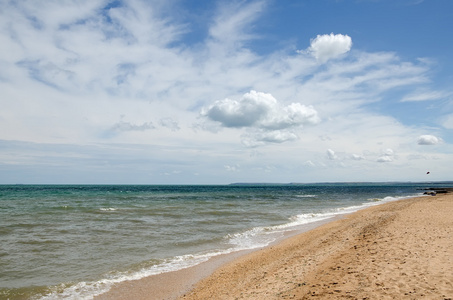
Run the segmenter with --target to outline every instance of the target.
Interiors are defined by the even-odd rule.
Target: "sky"
[[[452,181],[453,150],[453,4],[451,0],[256,0],[228,1],[171,0],[66,0],[62,1],[26,0],[0,0],[0,184],[225,184],[237,182],[306,183],[316,182],[413,181]]]

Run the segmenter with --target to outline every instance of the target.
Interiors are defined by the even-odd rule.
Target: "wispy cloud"
[[[209,29],[209,38],[216,44],[220,44],[227,50],[242,48],[243,44],[251,39],[257,38],[248,27],[257,19],[264,8],[266,4],[265,1],[246,2],[242,1],[229,1],[231,2],[220,3],[218,13],[215,17],[213,24]],[[217,46],[215,49],[220,50]]]
[[[403,102],[425,101],[429,101],[450,98],[453,94],[453,93],[445,91],[431,91],[423,89],[417,89],[416,91],[403,97],[401,100]]]

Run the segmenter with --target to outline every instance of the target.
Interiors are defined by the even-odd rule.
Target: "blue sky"
[[[221,184],[235,182],[416,181],[451,180],[453,130],[453,0],[414,0],[186,1],[180,0],[126,1],[84,0],[52,1],[0,1],[0,183],[177,184]]]

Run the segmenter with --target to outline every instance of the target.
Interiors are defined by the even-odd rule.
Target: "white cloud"
[[[330,35],[319,35],[311,41],[311,44],[307,51],[313,56],[320,62],[325,62],[330,59],[336,58],[350,51],[352,44],[352,39],[347,35],[339,34],[335,34],[331,33]]]
[[[294,141],[298,139],[298,137],[295,133],[288,131],[274,130],[272,131],[256,130],[247,133],[247,134],[242,135],[242,143],[247,147],[256,147],[264,145],[268,143],[282,143],[290,141]]]
[[[442,99],[446,98],[451,96],[451,93],[444,91],[431,91],[423,89],[419,89],[414,92],[414,93],[404,96],[401,100],[401,102],[405,102],[426,101],[430,101]]]
[[[394,151],[392,149],[388,148],[384,150],[383,149],[383,154],[386,156],[392,156],[394,155]]]
[[[392,162],[394,159],[394,153],[393,149],[388,148],[382,151],[382,154],[379,158],[378,156],[377,162]]]
[[[172,119],[173,118],[168,117],[166,118],[162,118],[160,121],[160,125],[163,127],[168,128],[173,131],[177,131],[181,129],[180,128],[177,122]]]
[[[315,167],[316,165],[310,160],[306,161],[302,164],[305,166],[310,167]]]
[[[453,129],[453,114],[450,114],[443,117],[441,123],[444,128],[449,129]]]
[[[363,155],[353,154],[352,153],[351,157],[354,161],[355,160],[359,161],[364,159],[364,156]]]
[[[219,42],[228,48],[233,47],[238,47],[241,43],[254,37],[253,34],[249,33],[249,24],[256,20],[260,12],[264,9],[265,3],[264,1],[257,1],[246,4],[238,1],[233,1],[220,5],[219,13],[214,20],[214,24],[210,27],[209,32],[210,37],[216,42]]]
[[[420,154],[410,154],[412,155],[408,155],[407,158],[409,160],[427,160],[428,158],[427,156]]]
[[[225,165],[224,167],[226,171],[231,172],[235,172],[239,171],[240,166],[238,165]]]
[[[299,137],[290,129],[301,127],[308,124],[313,125],[319,123],[320,119],[316,110],[311,106],[306,106],[296,102],[286,106],[281,105],[271,94],[259,92],[253,90],[245,94],[238,100],[226,99],[218,101],[211,105],[201,110],[201,115],[228,128],[248,128],[252,129],[244,136],[243,144],[249,146],[258,146],[267,143],[280,143],[295,140]]]
[[[258,122],[259,122],[269,116],[269,111],[273,110],[277,103],[276,99],[272,97],[272,95],[263,93],[259,93],[252,90],[251,92],[244,95],[239,101],[228,99],[217,101],[212,105],[207,108],[202,110],[201,114],[214,121],[219,122],[226,127],[252,127],[254,126],[259,127]]]
[[[439,144],[441,140],[435,136],[431,135],[421,135],[418,139],[418,145],[434,145]]]
[[[335,153],[332,149],[329,149],[325,152],[327,152],[327,156],[329,160],[336,160],[338,158]]]
[[[377,162],[392,162],[393,160],[394,159],[390,156],[384,156],[386,155],[379,157],[377,160]]]
[[[317,124],[320,120],[317,112],[313,107],[303,105],[299,103],[293,103],[287,106],[281,106],[272,95],[252,90],[248,93],[244,94],[240,100],[236,100],[226,99],[217,101],[212,105],[202,110],[201,114],[207,117],[213,121],[219,122],[226,127],[250,127],[273,130],[284,129],[300,126],[307,124]]]
[[[262,126],[267,129],[282,129],[309,124],[313,125],[319,123],[320,119],[316,110],[311,106],[306,106],[299,103],[293,103],[289,105],[280,109],[276,107],[272,108],[274,109],[268,113],[268,118],[262,120]]]
[[[142,131],[157,128],[151,123],[153,122],[148,122],[138,125],[127,122],[121,121],[113,125],[111,129],[114,131]]]

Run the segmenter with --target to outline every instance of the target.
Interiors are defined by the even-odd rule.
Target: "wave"
[[[114,208],[110,207],[111,208],[101,208],[98,210],[103,211],[116,211],[117,209],[118,208]]]
[[[76,300],[84,300],[93,299],[94,297],[107,292],[115,284],[126,281],[137,280],[154,275],[180,270],[198,265],[199,264],[207,261],[212,257],[224,254],[228,254],[233,252],[233,249],[227,249],[227,250],[204,253],[184,255],[165,260],[158,264],[151,267],[144,268],[139,271],[131,273],[118,273],[109,275],[105,278],[98,281],[88,282],[79,282],[73,285],[62,284],[51,288],[48,294],[33,299],[48,300],[57,300],[61,299]]]

